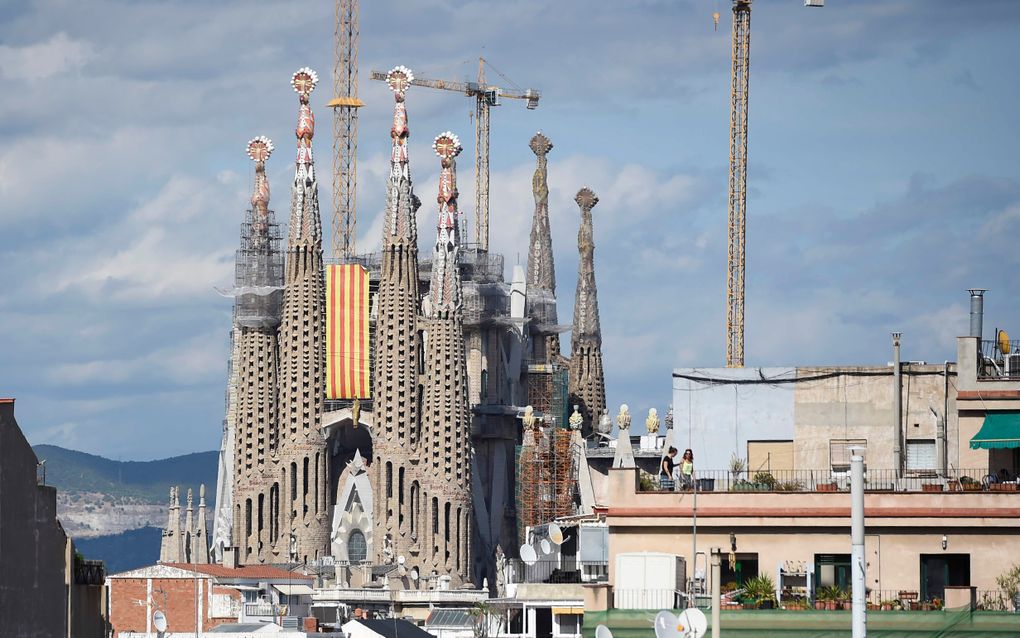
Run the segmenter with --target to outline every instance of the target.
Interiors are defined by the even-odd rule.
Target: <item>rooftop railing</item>
[[[696,470],[692,480],[685,480],[683,476],[673,482],[656,479],[650,482],[642,481],[641,492],[682,491],[719,492],[847,492],[850,488],[850,477],[848,472],[821,469],[817,470],[770,470],[733,472],[728,470]],[[899,478],[893,469],[870,469],[865,472],[864,490],[868,492],[1013,492],[1020,490],[1016,477],[1000,477],[983,469],[962,469],[941,473],[935,470],[908,470]]]
[[[983,340],[981,344],[981,349],[978,364],[978,379],[986,381],[998,380],[1013,381],[1020,381],[1020,340],[1008,340],[1001,342],[994,340]]]
[[[591,561],[540,559],[529,565],[518,559],[508,559],[506,577],[508,583],[549,583],[553,584],[562,583],[589,583],[606,582],[608,578],[608,561]]]

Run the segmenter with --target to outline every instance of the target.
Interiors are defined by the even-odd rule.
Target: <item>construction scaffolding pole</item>
[[[730,128],[730,160],[728,210],[727,338],[726,367],[744,367],[745,255],[747,143],[750,27],[751,0],[733,0],[733,38]]]
[[[487,251],[489,242],[489,150],[490,128],[490,103],[493,97],[485,91],[479,91],[476,97],[476,111],[475,115],[476,131],[476,191],[475,195],[476,243],[480,251]],[[477,79],[479,88],[485,86],[484,58],[479,58],[478,78]]]

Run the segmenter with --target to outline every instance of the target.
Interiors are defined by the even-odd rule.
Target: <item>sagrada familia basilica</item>
[[[426,575],[447,577],[451,585],[493,583],[498,556],[516,554],[523,527],[583,511],[585,505],[575,491],[577,449],[606,416],[591,212],[599,199],[586,187],[578,192],[580,261],[572,326],[557,323],[555,273],[548,207],[547,156],[554,146],[541,132],[529,141],[537,161],[532,185],[535,201],[527,267],[515,266],[507,283],[502,256],[464,242],[465,224],[458,207],[457,160],[462,145],[450,131],[437,136],[433,144],[441,169],[434,215],[436,233],[431,255],[420,257],[416,213],[422,203],[413,189],[407,143],[410,132],[405,98],[414,75],[399,65],[385,79],[394,96],[391,158],[381,252],[347,259],[324,259],[317,175],[312,149],[316,121],[308,102],[319,78],[305,67],[291,77],[299,99],[296,133],[297,152],[285,242],[272,210],[265,166],[275,147],[267,137],[251,139],[246,152],[255,165],[254,187],[236,255],[231,367],[211,552],[214,561],[233,551],[241,564],[327,563],[342,566],[370,565],[383,572],[398,570],[407,588],[416,588]],[[179,541],[164,541],[164,560],[180,560]],[[572,331],[570,357],[560,354],[560,334]],[[553,500],[535,493],[542,486],[558,494]],[[192,540],[189,556],[201,552]]]

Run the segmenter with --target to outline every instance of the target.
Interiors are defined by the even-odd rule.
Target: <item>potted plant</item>
[[[992,491],[1006,491],[1013,492],[1017,491],[1017,483],[990,483],[988,488]]]
[[[776,602],[775,593],[775,585],[771,577],[766,574],[762,574],[748,580],[744,583],[745,599],[753,603],[754,608],[763,609],[770,609],[774,608]]]
[[[742,474],[746,471],[746,459],[737,456],[736,453],[732,453],[729,461],[730,481],[732,483],[736,483],[742,478]]]
[[[837,586],[825,586],[817,590],[816,599],[823,603],[821,609],[830,610],[836,610],[839,606],[837,602],[844,598],[844,594],[841,588]],[[820,608],[816,604],[816,609]]]
[[[879,606],[881,611],[889,611],[893,610],[895,605],[897,601],[889,600],[881,600]]]
[[[982,487],[981,482],[969,476],[960,476],[959,483],[963,491],[981,491]]]
[[[836,492],[838,489],[838,484],[834,481],[826,483],[816,483],[815,488],[816,492]]]
[[[778,482],[774,476],[768,471],[757,471],[752,478],[752,482],[762,490],[760,491],[775,491]]]
[[[940,492],[944,491],[944,486],[940,483],[923,483],[922,486],[922,492]]]

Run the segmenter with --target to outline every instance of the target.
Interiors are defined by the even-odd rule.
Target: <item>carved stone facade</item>
[[[404,95],[413,76],[405,67],[398,67],[389,73],[388,83],[393,91],[395,101],[392,129],[391,169],[388,183],[382,247],[382,262],[377,301],[376,346],[375,352],[373,452],[377,459],[370,472],[374,483],[373,546],[374,560],[379,563],[392,562],[396,554],[409,559],[412,545],[411,520],[406,509],[410,500],[408,476],[417,472],[420,347],[418,320],[419,302],[417,234],[415,214],[420,204],[413,191],[407,154],[408,124]]]
[[[576,195],[575,200],[580,208],[582,220],[578,235],[578,248],[580,255],[577,286],[575,298],[569,382],[570,403],[578,405],[584,418],[583,433],[587,437],[592,432],[592,418],[598,418],[606,406],[603,364],[601,346],[601,333],[594,267],[594,242],[591,210],[599,201],[594,192],[587,188],[582,188]]]
[[[458,255],[460,248],[460,219],[458,214],[455,158],[461,149],[458,138],[449,132],[436,137],[434,147],[442,162],[439,184],[439,215],[429,293],[423,304],[426,336],[424,353],[426,376],[423,390],[421,423],[423,435],[422,455],[419,476],[422,482],[422,502],[426,503],[431,520],[422,543],[421,568],[450,576],[456,583],[469,581],[471,573],[470,543],[472,536],[471,477],[472,458],[467,373],[463,324],[462,283],[458,268]],[[412,497],[412,516],[420,522],[424,508]]]
[[[167,527],[162,530],[160,554],[159,563],[182,563],[205,564],[209,563],[209,548],[207,536],[207,526],[205,492],[205,484],[200,487],[196,521],[192,490],[188,488],[183,527],[181,521],[179,487],[171,486]]]
[[[297,152],[286,258],[282,320],[280,325],[279,426],[276,449],[283,476],[283,518],[290,559],[301,561],[316,559],[328,554],[331,504],[327,503],[328,469],[325,439],[320,429],[325,390],[325,284],[323,268],[321,221],[319,210],[318,191],[311,142],[314,132],[314,116],[309,105],[309,97],[317,82],[315,72],[305,68],[296,72],[292,80],[300,101],[297,129]],[[279,515],[279,507],[269,515],[271,521]]]

